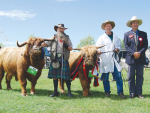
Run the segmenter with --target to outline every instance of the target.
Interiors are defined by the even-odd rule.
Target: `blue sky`
[[[150,35],[150,6],[149,8],[150,0],[0,0],[0,43],[2,42],[5,46],[10,47],[16,47],[16,41],[22,42],[27,41],[28,37],[32,34],[37,37],[50,38],[55,32],[53,27],[59,23],[64,23],[68,29],[64,32],[69,35],[73,44],[73,47],[76,47],[80,40],[81,39],[89,35],[93,36],[96,42],[100,35],[101,35],[105,32],[101,28],[101,24],[107,20],[114,21],[116,25],[113,31],[119,38],[123,39],[125,31],[126,32],[132,29],[126,26],[126,22],[131,19],[132,16],[137,16],[138,18],[143,20],[143,24],[138,29],[147,32],[148,36]]]

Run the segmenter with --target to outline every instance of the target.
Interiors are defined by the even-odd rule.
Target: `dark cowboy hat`
[[[55,24],[54,29],[57,33],[57,28],[63,28],[64,30],[68,29],[64,27],[64,24],[58,24],[58,26],[56,26]]]

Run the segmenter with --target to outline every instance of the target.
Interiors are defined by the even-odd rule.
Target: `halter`
[[[115,55],[114,50],[112,51],[102,52],[102,54],[106,53],[113,52],[112,56],[106,64],[106,65],[99,67],[100,68],[105,67],[107,64],[108,66],[108,64],[112,59],[114,55]],[[114,47],[115,49],[115,45],[112,43]],[[119,56],[119,54],[117,52],[116,54]]]
[[[40,55],[36,56],[34,54],[34,45],[33,47],[29,47],[28,50],[31,55],[32,58],[41,59],[41,56]],[[40,50],[42,47],[43,46],[35,46]]]

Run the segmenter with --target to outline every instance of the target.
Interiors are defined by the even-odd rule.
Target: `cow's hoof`
[[[92,95],[92,93],[90,92],[88,92],[88,95]]]
[[[22,93],[21,96],[26,97],[24,96],[28,96],[27,93]]]
[[[61,93],[65,93],[65,91],[63,90],[61,90]]]
[[[86,97],[88,96],[88,93],[84,93],[83,96]]]
[[[12,90],[12,88],[7,88],[8,90]]]
[[[34,92],[30,92],[30,94],[34,95],[36,93]]]

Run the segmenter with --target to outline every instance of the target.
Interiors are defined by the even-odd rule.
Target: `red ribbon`
[[[85,67],[85,60],[83,63],[83,70],[85,78],[86,78],[87,82],[89,82],[86,72]]]
[[[77,76],[79,72],[79,65],[81,62],[83,58],[83,56],[78,62],[78,63],[75,70],[73,70],[75,71],[71,73],[71,78],[74,80]]]
[[[140,37],[138,39],[140,42],[140,46],[143,46],[143,39],[144,38]]]

